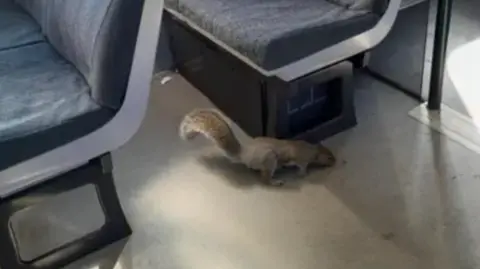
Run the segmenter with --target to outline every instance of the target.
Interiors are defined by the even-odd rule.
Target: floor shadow
[[[419,213],[414,213],[416,204],[412,204],[409,200],[414,196],[418,195],[413,188],[421,176],[411,169],[416,170],[419,149],[416,141],[422,139],[424,127],[409,118],[405,113],[418,104],[414,101],[398,104],[397,94],[381,93],[386,87],[381,83],[370,78],[363,79],[356,77],[356,97],[359,115],[359,119],[369,119],[365,122],[359,122],[361,126],[330,139],[327,145],[337,151],[340,159],[346,159],[343,167],[332,172],[324,186],[331,192],[380,238],[390,242],[399,248],[422,260],[424,268],[435,268],[430,244],[425,242],[433,240],[434,234],[423,221]],[[419,224],[412,228],[412,219],[418,219]],[[359,139],[364,143],[358,143]]]
[[[232,185],[236,187],[245,188],[250,188],[256,185],[262,184],[260,180],[259,174],[254,171],[247,168],[242,164],[237,163],[233,163],[229,160],[223,156],[219,154],[209,154],[207,155],[202,155],[197,157],[198,162],[211,171],[218,174],[222,174],[223,178],[227,180]]]
[[[480,263],[476,260],[477,254],[475,253],[476,245],[472,242],[473,237],[467,222],[467,217],[465,213],[466,205],[462,203],[458,196],[462,194],[458,186],[460,179],[456,172],[451,169],[451,162],[449,154],[445,147],[445,143],[448,138],[437,133],[432,132],[432,153],[434,160],[434,165],[437,172],[437,188],[440,195],[441,208],[441,212],[444,224],[443,232],[446,247],[445,251],[452,263],[453,268],[480,268]]]
[[[290,170],[285,169],[277,171],[275,177],[286,180],[286,184],[282,186],[274,186],[270,185],[262,179],[258,171],[256,171],[249,169],[244,165],[239,163],[233,163],[222,155],[213,153],[213,154],[202,155],[197,158],[198,162],[214,174],[218,174],[230,184],[235,187],[242,188],[262,187],[284,191],[291,191],[299,189],[301,183],[299,179],[294,177],[295,171],[288,169]]]
[[[334,168],[326,168],[312,165],[309,169],[307,175],[303,177],[298,175],[298,169],[294,167],[284,167],[277,170],[275,174],[275,178],[279,178],[285,180],[286,184],[282,186],[272,186],[263,181],[259,172],[248,168],[244,165],[240,163],[234,163],[217,151],[213,150],[209,152],[202,152],[197,158],[198,162],[210,171],[214,173],[219,174],[233,186],[241,188],[249,188],[257,186],[281,190],[296,190],[300,189],[302,185],[309,183],[310,184],[322,184],[326,178],[326,176],[321,176]]]

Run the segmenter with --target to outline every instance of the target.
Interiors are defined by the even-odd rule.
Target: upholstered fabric
[[[370,10],[382,16],[387,7],[390,1],[391,0],[326,0],[333,3],[344,6],[345,7],[352,10]]]
[[[20,7],[9,0],[0,0],[0,51],[24,45],[40,42],[44,40],[40,27],[35,22],[29,15],[22,11]]]
[[[61,57],[46,43],[38,44],[0,51],[0,142],[30,135],[65,123],[74,119],[78,116],[100,109],[90,96],[90,89],[84,79],[73,66]]]
[[[48,4],[53,1],[49,0],[3,0],[6,1],[13,1],[19,5],[19,6],[23,7],[24,11],[28,12],[42,28],[44,27],[46,22],[48,11]]]
[[[124,96],[135,45],[137,32],[143,4],[142,0],[133,1],[127,0],[86,0],[76,1],[54,0],[17,0],[37,21],[40,25],[49,42],[61,55],[72,63],[82,73],[91,89],[93,98],[102,105],[114,108],[119,108]]]
[[[328,0],[329,2],[340,5],[344,7],[349,9],[368,10],[373,10],[375,3],[376,0]]]
[[[353,9],[324,0],[245,0],[241,1],[233,0],[178,0],[178,11],[215,37],[265,69],[269,70],[280,67],[303,58],[311,54],[370,29],[378,22],[380,16],[371,10],[365,9]]]

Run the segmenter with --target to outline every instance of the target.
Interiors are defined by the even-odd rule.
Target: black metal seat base
[[[113,179],[110,155],[106,155],[91,161],[85,165],[49,180],[42,184],[15,194],[6,198],[0,199],[0,268],[7,269],[56,269],[61,268],[75,261],[129,236],[132,232],[122,210],[117,194]],[[89,184],[94,185],[105,217],[105,224],[99,229],[83,237],[55,249],[31,261],[22,261],[17,249],[10,220],[15,213],[38,204],[59,194],[84,186]]]

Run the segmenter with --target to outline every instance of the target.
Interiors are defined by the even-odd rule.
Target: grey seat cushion
[[[242,0],[178,0],[178,6],[177,11],[220,40],[258,65],[268,70],[274,69],[299,60],[305,57],[370,29],[379,21],[380,15],[369,9],[351,9],[343,5],[328,0]]]
[[[72,65],[62,58],[46,43],[42,43],[33,45],[21,47],[0,52],[0,142],[14,138],[32,134],[36,132],[54,127],[85,113],[100,109],[90,96],[90,90],[84,79]]]
[[[327,0],[330,2],[336,4],[341,5],[347,8],[352,9],[364,9],[373,10],[375,5],[375,0]]]
[[[20,46],[44,41],[40,26],[26,13],[19,6],[8,0],[0,0],[0,51],[3,50]]]
[[[143,0],[89,0],[75,1],[53,0],[0,0],[0,153],[0,170],[68,143],[96,130],[113,117],[120,106],[126,90],[137,32],[143,7]]]
[[[68,62],[61,57],[46,43],[40,43],[31,45],[0,51],[0,152],[4,153],[0,158],[0,164],[11,161],[16,156],[30,156],[35,153],[39,154],[43,151],[31,147],[37,147],[41,149],[47,145],[52,146],[44,149],[45,151],[66,142],[70,138],[81,136],[99,126],[100,117],[103,124],[109,118],[104,115],[89,121],[76,121],[86,116],[98,113],[112,116],[114,113],[107,112],[94,102],[90,95],[90,90],[81,74]],[[28,138],[43,134],[44,138],[27,143],[16,143],[15,141],[28,141]],[[47,137],[45,132],[52,132],[56,138]],[[62,131],[57,127],[70,127]]]

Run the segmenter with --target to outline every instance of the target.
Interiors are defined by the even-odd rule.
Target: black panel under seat
[[[286,136],[286,137],[299,135],[303,133],[307,130],[313,129],[317,126],[332,120],[340,116],[342,111],[342,100],[341,91],[338,90],[341,82],[340,80],[335,80],[324,83],[299,85],[301,86],[293,93],[279,109],[278,113],[285,116],[286,120],[285,132],[280,136]]]
[[[5,269],[56,269],[61,268],[109,245],[123,241],[131,234],[131,229],[125,217],[119,201],[113,179],[111,157],[107,155],[97,158],[78,168],[55,177],[43,183],[7,197],[0,197],[0,268]],[[12,221],[17,215],[50,201],[61,195],[71,195],[75,190],[91,185],[96,193],[104,218],[103,225],[81,237],[65,243],[53,249],[42,249],[42,254],[27,258],[23,256],[16,232]],[[78,210],[78,208],[64,208],[66,204],[61,204],[62,210]]]
[[[265,76],[232,55],[216,44],[166,12],[165,21],[168,28],[170,45],[176,66],[181,75],[196,87],[221,110],[251,136],[270,136],[270,137],[303,139],[315,142],[350,128],[356,124],[353,102],[353,93],[349,83],[352,75],[352,64],[348,62],[343,62],[313,73],[294,81],[285,82],[279,79]]]
[[[352,64],[348,62],[342,62],[299,79],[291,82],[286,82],[276,79],[271,79],[267,85],[267,92],[270,97],[268,98],[269,116],[267,120],[267,130],[266,135],[282,138],[296,138],[314,142],[324,139],[356,125],[356,119],[353,100],[354,102],[353,90],[351,86],[352,70]]]
[[[326,122],[340,116],[342,105],[341,91],[337,91],[338,87],[337,83],[342,83],[338,80],[333,80],[333,81],[321,84],[311,84],[301,85],[297,93],[289,98],[286,103],[286,110],[289,121],[288,122],[288,129],[294,134],[301,133],[305,130],[311,129],[322,123]]]

